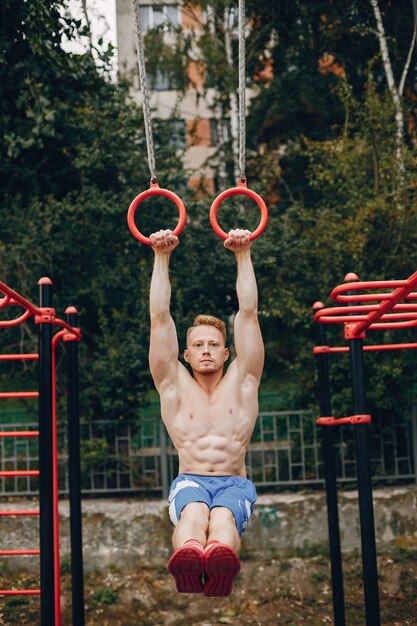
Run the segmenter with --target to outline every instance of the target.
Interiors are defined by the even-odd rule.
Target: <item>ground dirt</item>
[[[260,561],[242,556],[242,569],[229,598],[206,598],[203,594],[177,594],[172,579],[165,567],[156,568],[146,567],[139,563],[134,571],[120,571],[112,567],[106,572],[87,574],[85,580],[86,626],[213,626],[219,624],[273,626],[310,624],[314,626],[333,623],[329,565],[327,555],[320,549],[311,548]],[[417,626],[417,548],[396,547],[389,551],[380,552],[378,559],[380,582],[381,625]],[[346,626],[365,626],[361,556],[356,553],[344,557]],[[0,598],[0,626],[18,625],[35,626],[39,624],[39,599],[34,597]],[[0,574],[0,588],[35,587],[39,582],[29,574],[12,575],[4,564]],[[63,564],[62,589],[62,626],[71,626],[70,581],[67,564]]]

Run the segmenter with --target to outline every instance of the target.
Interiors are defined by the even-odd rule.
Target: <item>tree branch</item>
[[[415,23],[413,34],[408,53],[405,65],[404,66],[399,86],[398,90],[400,98],[402,97],[404,89],[406,79],[410,65],[412,56],[414,49],[416,41],[417,31],[417,26]]]

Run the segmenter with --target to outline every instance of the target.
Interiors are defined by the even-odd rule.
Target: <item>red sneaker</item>
[[[174,578],[177,591],[183,593],[199,593],[203,591],[203,586],[202,577],[204,569],[204,554],[202,546],[198,547],[198,542],[187,543],[174,551],[168,562],[168,569]]]
[[[204,569],[206,580],[203,591],[206,596],[212,597],[216,596],[221,597],[230,595],[233,586],[233,582],[240,570],[240,561],[235,551],[228,545],[215,541],[208,543],[204,555]]]

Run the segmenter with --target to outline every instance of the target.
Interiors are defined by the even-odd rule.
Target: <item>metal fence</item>
[[[140,419],[134,422],[101,420],[81,424],[81,447],[83,490],[85,494],[112,494],[133,492],[151,495],[165,494],[178,469],[177,454],[163,426],[157,407],[143,412]],[[323,468],[319,428],[315,423],[315,415],[305,411],[265,411],[260,413],[247,454],[246,461],[248,477],[253,480],[258,490],[323,484]],[[397,482],[403,480],[416,480],[417,434],[417,418],[414,410],[411,416],[403,419],[393,418],[380,423],[376,419],[371,426],[371,460],[373,477],[380,482]],[[37,442],[30,440],[10,440],[0,438],[0,465],[2,470],[17,470],[36,469],[38,462]],[[336,456],[339,481],[346,483],[356,480],[353,426],[336,427]],[[30,477],[0,478],[0,495],[36,495],[38,490],[37,479]],[[60,475],[60,490],[64,493],[68,491],[66,432],[59,432],[61,453],[59,457]],[[20,424],[0,423],[0,429],[37,428],[37,422]]]

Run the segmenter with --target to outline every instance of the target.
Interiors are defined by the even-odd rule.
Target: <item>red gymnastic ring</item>
[[[129,228],[134,237],[142,243],[147,245],[151,245],[150,239],[142,234],[138,229],[135,222],[135,214],[138,207],[145,199],[154,196],[163,196],[172,200],[178,208],[179,216],[177,225],[173,231],[173,234],[177,236],[182,232],[186,222],[186,209],[184,203],[175,193],[163,188],[159,187],[158,183],[151,182],[150,188],[136,196],[130,205],[127,215],[127,219]]]
[[[210,222],[212,227],[215,232],[222,240],[226,240],[228,234],[220,228],[217,219],[217,211],[221,203],[227,198],[234,195],[244,195],[249,197],[255,201],[259,208],[261,213],[261,218],[258,227],[251,233],[250,238],[251,241],[260,236],[265,229],[268,221],[268,211],[264,200],[255,192],[247,188],[247,184],[246,181],[240,181],[237,186],[228,189],[219,194],[212,204],[210,211]]]

